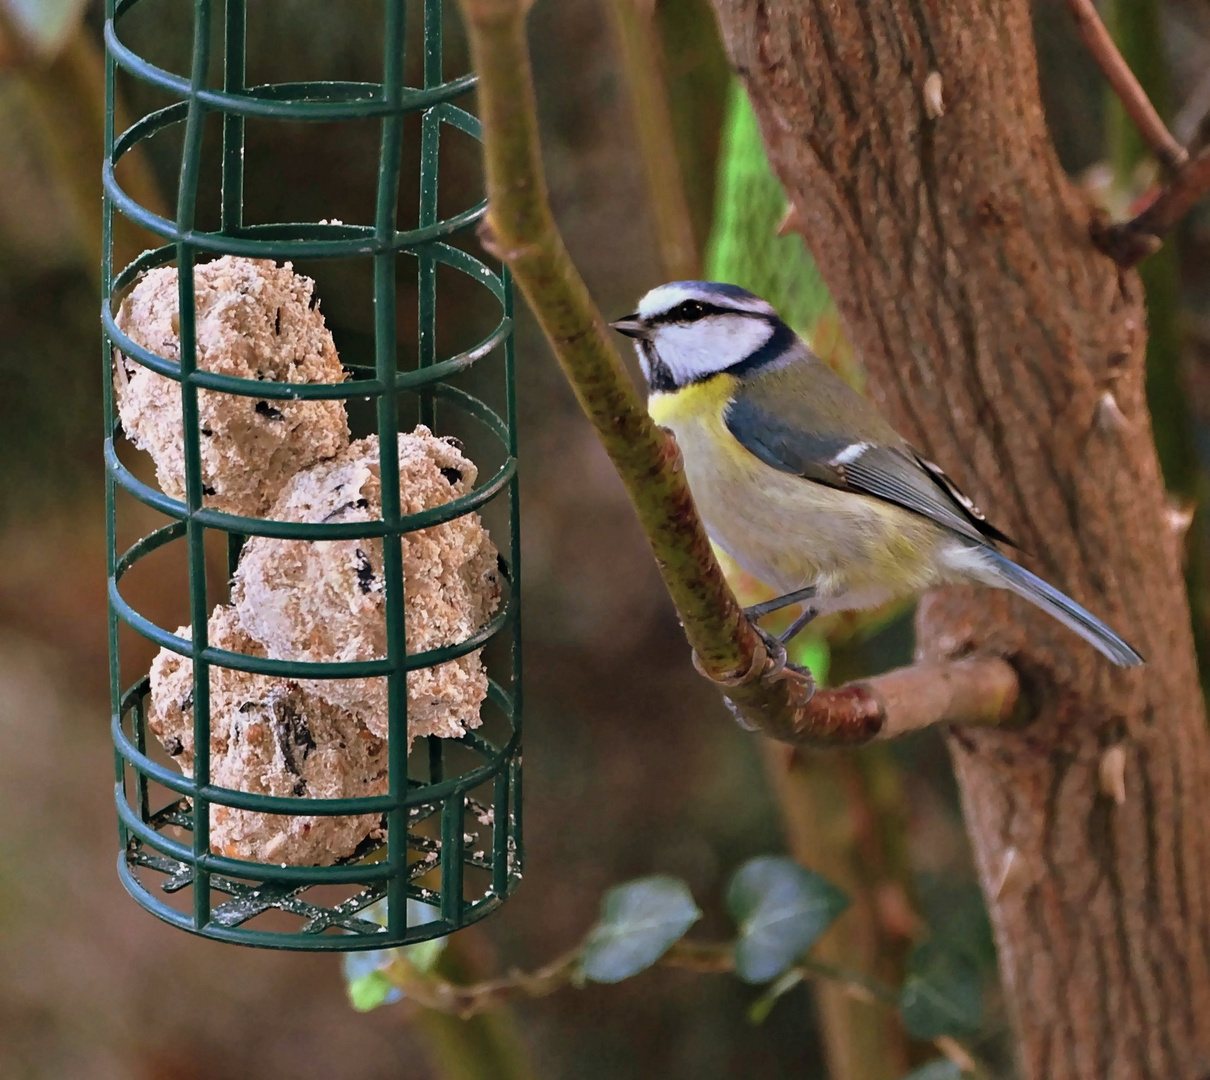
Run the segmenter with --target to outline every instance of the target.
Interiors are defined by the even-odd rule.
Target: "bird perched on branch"
[[[810,604],[777,643],[784,644],[816,614],[870,607],[942,584],[975,584],[1010,590],[1060,620],[1117,665],[1136,666],[1144,661],[1117,633],[1066,595],[1002,555],[993,542],[1010,543],[939,468],[913,449],[868,402],[814,355],[765,300],[734,285],[684,280],[663,285],[644,295],[636,313],[610,324],[634,341],[650,389],[649,410],[654,420],[676,434],[695,504],[712,539],[744,569],[785,594],[747,610],[753,618],[805,600]]]

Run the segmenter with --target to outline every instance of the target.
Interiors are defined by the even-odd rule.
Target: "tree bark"
[[[949,741],[996,938],[1024,1076],[1038,1080],[1203,1080],[1210,1072],[1210,751],[1175,533],[1171,532],[1143,389],[1145,324],[1139,280],[1096,251],[1090,239],[1093,209],[1062,173],[1047,132],[1040,102],[1028,0],[858,0],[714,0],[730,55],[752,98],[774,166],[801,215],[804,233],[870,377],[870,394],[907,437],[944,466],[1000,527],[1017,537],[1034,568],[1119,629],[1150,661],[1137,672],[1112,668],[1060,625],[1002,594],[951,590],[928,597],[918,617],[919,653],[930,660],[986,651],[1012,659],[1036,716],[1025,730],[954,730]],[[925,82],[934,70],[941,76],[941,115],[932,86],[926,103]]]

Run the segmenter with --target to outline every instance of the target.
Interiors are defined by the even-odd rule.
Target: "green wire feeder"
[[[218,940],[278,948],[340,951],[384,948],[443,936],[494,911],[518,884],[522,869],[520,734],[519,548],[511,292],[508,278],[448,242],[483,216],[485,203],[446,219],[438,218],[438,146],[445,124],[479,139],[479,120],[452,103],[475,85],[472,75],[446,81],[442,75],[441,0],[423,0],[424,87],[404,86],[406,2],[385,0],[383,82],[307,82],[246,86],[245,0],[227,0],[216,17],[208,0],[193,0],[193,60],[187,77],[155,66],[123,43],[123,20],[139,0],[107,1],[105,30],[107,53],[103,337],[107,495],[110,676],[122,884],[143,907],[175,926]],[[198,390],[253,397],[271,412],[278,401],[373,400],[381,485],[381,516],[368,521],[299,522],[240,516],[205,505]],[[277,383],[198,369],[194,266],[225,255],[275,260],[362,259],[373,262],[374,366],[345,365],[346,382]],[[384,795],[332,799],[261,795],[218,786],[211,781],[211,668],[306,681],[386,677],[388,786]],[[217,648],[206,640],[211,611],[226,600],[225,587],[207,587],[205,541],[208,532],[226,536],[229,575],[234,575],[245,539],[260,537],[299,541],[381,539],[386,648],[382,657],[352,662],[283,660]],[[382,128],[374,224],[243,223],[244,136],[247,116],[291,122],[378,119]],[[405,645],[404,534],[468,515],[502,494],[507,500],[508,542],[498,535],[502,596],[495,617],[465,641],[409,655]],[[213,807],[277,815],[314,816],[381,815],[381,827],[348,857],[323,867],[247,861],[211,850]],[[175,499],[136,477],[116,413],[113,352],[180,384],[185,499]],[[441,436],[443,416],[471,425],[499,450],[504,464],[452,501],[411,515],[401,513],[397,445],[401,410]],[[484,652],[490,678],[480,727],[457,738],[408,737],[407,673],[467,656],[496,637],[506,645]],[[149,737],[150,678],[123,686],[123,653],[135,639],[121,625],[192,664],[193,776],[184,775]],[[170,221],[133,201],[115,179],[115,163],[137,145],[175,124],[184,128],[176,218]],[[118,305],[146,272],[165,265],[177,268],[180,363],[140,345],[119,328]],[[438,264],[468,275],[498,304],[498,324],[476,347],[441,360],[436,353]],[[122,582],[137,564],[161,548],[182,552],[188,568],[190,639],[158,625],[133,607]],[[204,122],[209,114],[221,115],[221,227],[210,232],[195,227]],[[399,257],[415,258],[419,297],[418,364],[404,371],[397,364],[396,274]],[[415,230],[396,229],[404,116],[420,113],[420,219]],[[114,133],[114,85],[118,68],[178,100]],[[111,266],[113,210],[164,240],[123,269]],[[118,513],[132,498],[172,520],[119,552]],[[472,366],[503,380],[504,416],[448,380]],[[207,85],[212,35],[221,17],[222,86]]]

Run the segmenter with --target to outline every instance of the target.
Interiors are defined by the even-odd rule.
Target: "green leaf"
[[[376,969],[362,976],[349,980],[347,984],[347,991],[350,1003],[355,1010],[361,1012],[368,1012],[384,1004],[389,1004],[401,1000],[403,995],[390,981],[384,972]]]
[[[353,951],[342,955],[342,969],[350,1002],[356,1011],[369,1011],[383,1004],[392,1004],[403,999],[404,993],[392,984],[385,972],[400,955],[420,974],[426,974],[434,968],[441,956],[449,937],[441,937],[398,948],[383,950]],[[430,905],[409,899],[407,903],[409,923],[414,927],[439,918],[439,910]],[[387,922],[386,900],[381,900],[363,910],[362,916],[385,926]]]
[[[440,937],[402,947],[399,951],[419,974],[426,974],[433,970],[440,958],[448,941],[448,937]]]
[[[962,1072],[955,1063],[945,1058],[941,1058],[925,1064],[904,1077],[903,1080],[962,1080]]]
[[[604,896],[601,917],[588,935],[580,961],[579,973],[583,978],[600,983],[618,982],[634,975],[655,963],[702,916],[687,886],[682,880],[664,875],[658,875],[636,880],[613,888]]]
[[[944,939],[949,947],[967,953],[978,965],[985,978],[995,977],[997,960],[991,925],[982,891],[975,881],[955,881],[951,872],[925,873],[917,876],[917,889],[920,912],[928,926],[943,929]]]
[[[766,982],[780,975],[807,951],[847,906],[848,900],[844,893],[821,876],[803,868],[787,857],[765,856],[753,859],[742,866],[733,877],[727,892],[727,906],[739,929],[735,950],[736,973],[744,980],[753,983]]]
[[[964,1035],[979,1030],[982,1014],[982,988],[979,968],[970,956],[939,941],[929,941],[916,948],[909,959],[908,974],[900,994],[900,1005],[905,1025],[913,1036],[923,1041],[946,1035]]]

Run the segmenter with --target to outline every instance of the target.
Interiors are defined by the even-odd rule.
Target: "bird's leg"
[[[813,607],[807,606],[785,631],[778,636],[777,640],[784,645],[790,642],[818,615],[818,611]]]
[[[819,613],[812,607],[806,607],[785,632],[775,635],[756,624],[756,620],[768,614],[813,598],[817,592],[815,586],[808,586],[745,608],[745,614],[753,623],[754,628],[762,639],[773,665],[769,674],[774,674],[786,667],[799,671],[806,670],[787,660],[786,645]]]
[[[759,603],[744,609],[746,617],[754,621],[768,614],[813,598],[817,591],[815,586],[808,586]],[[783,645],[791,641],[818,613],[814,608],[807,606],[786,630],[775,639]]]
[[[817,591],[815,586],[808,586],[760,603],[755,604],[744,609],[745,615],[752,620],[757,620],[768,614],[813,598]]]

